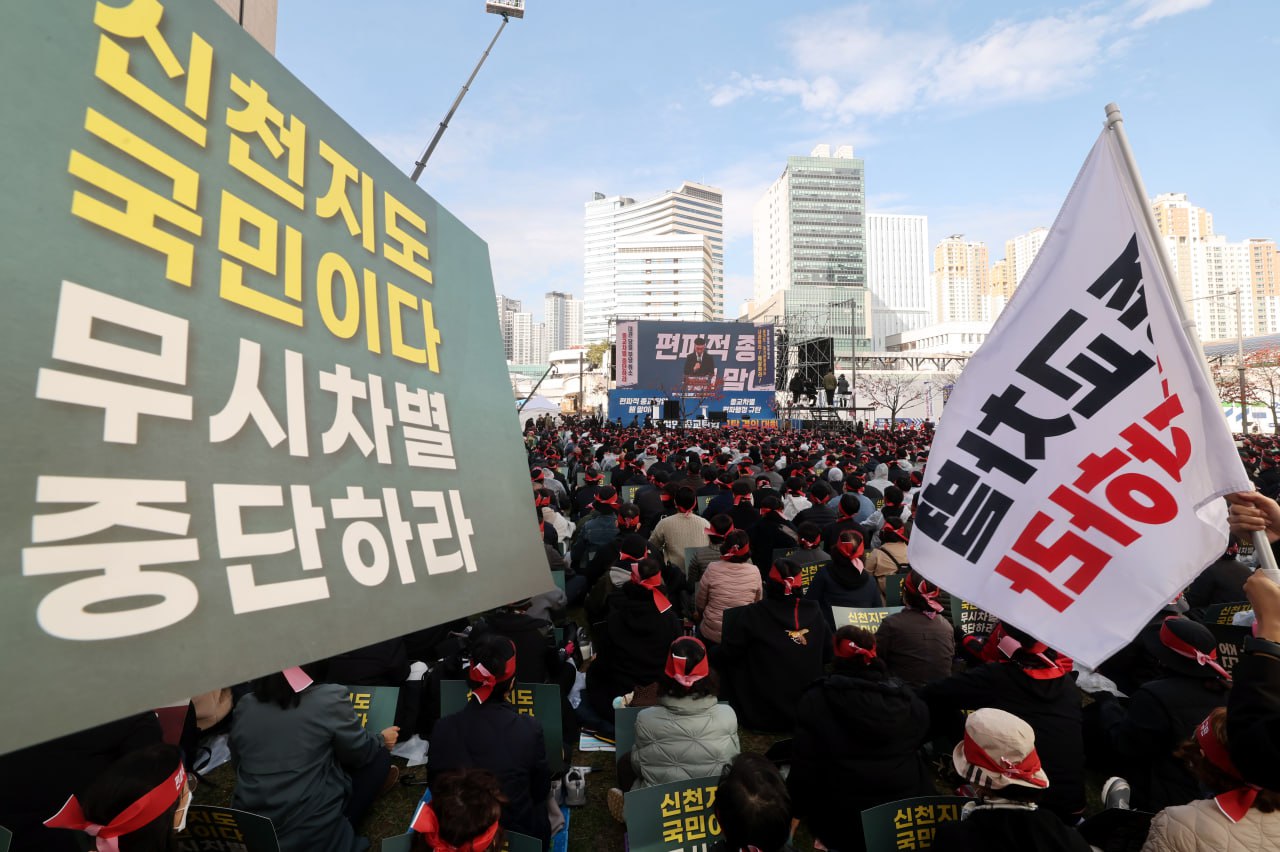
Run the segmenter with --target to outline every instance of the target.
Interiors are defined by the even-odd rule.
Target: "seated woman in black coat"
[[[830,607],[835,606],[858,608],[871,608],[883,606],[883,600],[877,579],[866,571],[862,559],[864,548],[862,535],[855,530],[847,529],[840,532],[835,541],[831,564],[817,571],[806,593],[806,597],[818,603],[829,627],[834,631],[835,623]]]
[[[844,851],[865,849],[861,822],[852,815],[878,805],[911,797],[937,795],[920,748],[929,735],[929,708],[902,682],[889,676],[884,662],[877,658],[875,634],[860,628],[845,625],[834,635],[834,673],[810,685],[800,697],[791,771],[787,781],[796,818],[807,820],[811,834],[829,848]]]
[[[776,561],[766,577],[763,600],[749,605],[725,610],[721,643],[712,657],[713,664],[721,669],[725,692],[744,727],[754,730],[788,732],[795,726],[797,700],[806,686],[823,674],[823,663],[831,654],[830,631],[817,604],[800,596],[801,567],[789,558]]]
[[[542,839],[545,848],[550,840],[550,826],[546,801],[550,790],[550,776],[541,726],[530,716],[522,715],[505,699],[516,673],[516,654],[514,644],[505,637],[486,632],[473,640],[467,677],[471,690],[467,705],[462,711],[440,719],[432,731],[428,777],[433,789],[442,772],[464,768],[488,769],[498,778],[507,801],[502,809],[501,825],[504,829]]]
[[[637,687],[656,683],[663,672],[670,644],[682,634],[682,625],[665,593],[660,563],[654,558],[647,557],[631,564],[629,577],[612,599],[603,627],[593,633],[597,657],[588,670],[583,698],[600,717],[606,720],[613,718],[613,698],[633,691]]]

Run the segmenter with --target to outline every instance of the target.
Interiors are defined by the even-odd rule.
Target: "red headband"
[[[1161,643],[1180,656],[1194,660],[1198,665],[1207,666],[1213,670],[1223,679],[1227,681],[1231,681],[1231,676],[1217,661],[1217,652],[1216,648],[1206,653],[1177,636],[1169,626],[1169,621],[1179,616],[1168,616],[1161,625],[1159,636]]]
[[[471,684],[471,694],[475,696],[478,702],[482,704],[488,700],[497,684],[508,681],[514,676],[516,669],[516,657],[514,653],[503,663],[504,667],[501,676],[496,676],[489,672],[486,667],[479,663],[473,662],[469,670],[468,679]]]
[[[598,492],[593,498],[594,502],[601,505],[607,505],[615,508],[619,505],[618,501],[618,497],[616,493],[608,499],[604,499]]]
[[[647,557],[648,553],[647,549],[642,553],[638,555],[634,555],[622,552],[620,548],[618,560],[621,562],[630,562],[634,565]]]
[[[996,775],[1025,782],[1039,788],[1048,788],[1048,781],[1035,776],[1041,769],[1040,758],[1034,749],[1020,761],[1016,763],[1003,758],[998,761],[986,752],[966,731],[963,742],[963,753],[967,762]]]
[[[81,831],[95,838],[98,852],[119,852],[118,837],[135,832],[163,815],[179,798],[186,784],[184,767],[180,764],[169,777],[126,808],[105,825],[93,823],[84,814],[80,803],[73,794],[58,812],[43,823],[46,827]]]
[[[660,588],[662,581],[662,576],[660,572],[648,578],[642,578],[638,564],[634,564],[631,571],[631,580],[642,587],[650,590],[656,607],[661,614],[668,611],[672,605]]]
[[[912,581],[912,575],[908,574],[903,581],[903,588],[913,594],[918,595],[924,599],[927,609],[925,613],[929,618],[934,618],[939,613],[943,611],[943,607],[939,600],[940,592],[937,588],[930,585],[927,580],[922,577],[918,583]]]
[[[703,656],[701,660],[690,668],[688,658],[678,655],[673,647],[669,654],[664,671],[666,675],[687,688],[703,678],[707,677],[710,673],[708,657],[703,643],[695,638],[689,637],[689,641],[695,642],[703,651]]]
[[[550,506],[551,504],[551,498],[548,494],[546,497],[535,495],[535,506],[540,508]]]
[[[798,574],[791,577],[784,577],[780,574],[776,565],[771,567],[768,576],[770,580],[781,585],[785,595],[789,596],[802,587],[803,581],[802,575]]]
[[[750,545],[749,544],[740,545],[731,547],[723,552],[723,556],[727,559],[741,557],[750,553]]]
[[[874,647],[869,649],[856,644],[853,640],[846,638],[834,638],[834,653],[837,659],[854,659],[859,660],[865,664],[876,658],[877,654]]]
[[[1215,802],[1224,815],[1233,823],[1239,822],[1253,806],[1260,788],[1245,781],[1234,764],[1227,749],[1213,732],[1210,715],[1197,727],[1195,735],[1196,740],[1205,758],[1210,764],[1241,783],[1240,787],[1220,794],[1214,797]]]
[[[853,541],[837,541],[835,546],[836,550],[851,561],[859,559],[863,554],[865,550],[865,546],[864,542],[859,542],[855,545]]]
[[[484,852],[490,848],[499,830],[500,824],[497,820],[481,834],[461,844],[456,846],[442,839],[439,835],[439,820],[430,802],[423,802],[419,807],[411,824],[411,829],[423,836],[432,852]]]
[[[802,538],[798,539],[800,545],[806,549],[815,549],[821,542],[821,534],[817,537],[810,540]]]

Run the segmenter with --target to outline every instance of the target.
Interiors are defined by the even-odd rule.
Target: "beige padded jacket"
[[[1249,811],[1241,822],[1233,824],[1220,811],[1213,800],[1196,800],[1190,804],[1167,808],[1156,814],[1151,824],[1151,830],[1141,852],[1280,852],[1280,812],[1265,814],[1255,809]]]

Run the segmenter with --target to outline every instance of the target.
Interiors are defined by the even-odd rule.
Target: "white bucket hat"
[[[1035,747],[1034,731],[1024,720],[1003,710],[985,707],[972,713],[966,721],[964,740],[955,747],[952,757],[956,771],[968,781],[998,790],[1012,784],[1037,789],[1049,787],[1049,780],[1042,768]]]

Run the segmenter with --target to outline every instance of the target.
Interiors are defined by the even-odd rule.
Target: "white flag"
[[[953,390],[932,446],[909,550],[911,565],[944,589],[1004,619],[1093,668],[1135,636],[1144,624],[1226,549],[1225,493],[1252,490],[1196,346],[1186,339],[1138,195],[1114,132],[1105,130],[1096,142],[1035,262]]]

